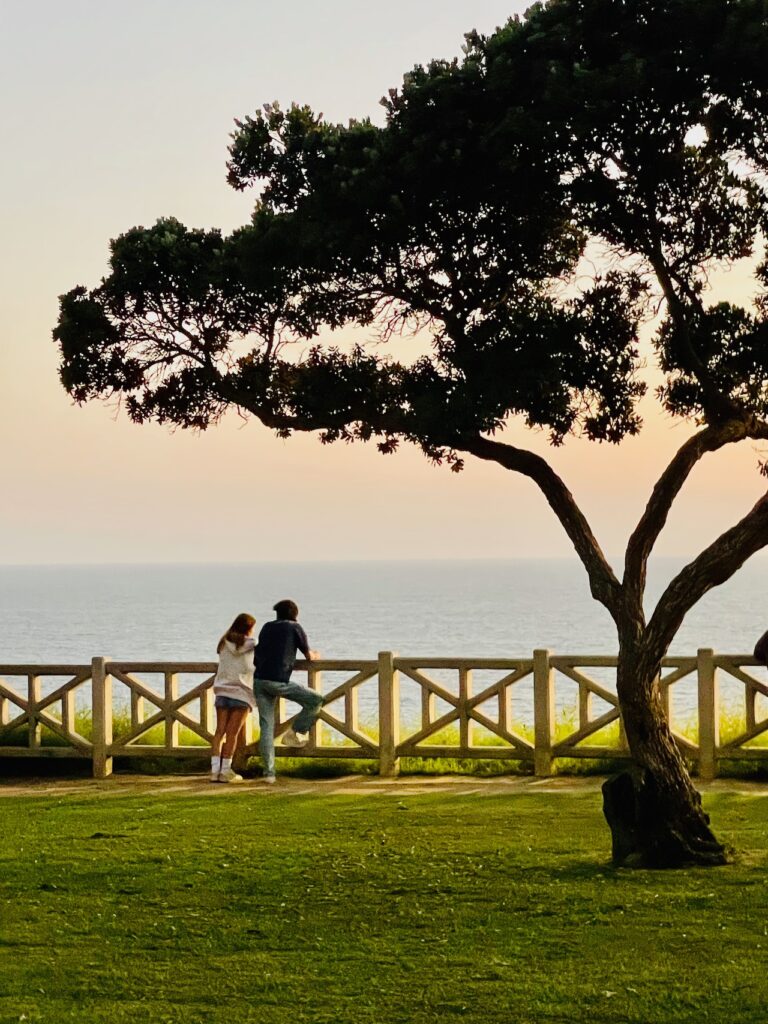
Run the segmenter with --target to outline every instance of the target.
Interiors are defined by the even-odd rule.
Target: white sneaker
[[[276,783],[276,776],[272,775],[263,776],[262,781],[267,784],[271,785]]]
[[[222,783],[239,783],[243,781],[243,777],[230,768],[220,772],[218,776],[218,781]]]
[[[302,747],[306,745],[309,738],[308,734],[297,733],[292,727],[289,727],[282,736],[282,742],[284,746],[295,747]]]

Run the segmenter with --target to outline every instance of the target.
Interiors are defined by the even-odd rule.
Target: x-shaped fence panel
[[[276,753],[282,756],[300,756],[367,759],[379,757],[379,746],[376,739],[362,729],[360,714],[360,694],[362,685],[377,678],[379,664],[375,661],[349,660],[322,661],[318,660],[310,663],[300,662],[296,665],[297,672],[306,672],[306,686],[324,695],[324,703],[317,720],[310,730],[308,743],[299,750],[286,746],[278,746]],[[278,699],[275,720],[275,736],[277,740],[295,722],[296,714],[289,714],[284,699]],[[324,694],[324,672],[348,675],[344,680],[335,679]]]
[[[564,735],[559,735],[552,748],[552,757],[594,757],[629,758],[629,754],[620,713],[614,681],[612,688],[590,676],[583,669],[616,670],[617,658],[599,656],[587,657],[553,656],[548,660],[552,670],[575,683],[578,688],[577,706],[578,721],[577,727]],[[698,757],[699,751],[698,745],[675,729],[672,696],[673,687],[697,673],[698,660],[690,657],[669,657],[664,659],[658,682],[663,706],[674,738],[683,753],[692,758]],[[595,737],[615,722],[618,730],[615,742],[590,743],[584,742]],[[595,697],[602,703],[603,709],[595,716]]]
[[[74,756],[91,757],[93,744],[78,731],[76,720],[76,699],[78,691],[91,680],[91,665],[9,665],[0,667],[0,742],[3,756]],[[43,694],[42,687],[45,678],[56,681],[50,692]],[[25,679],[24,694],[11,683],[10,679]],[[47,731],[56,742],[46,743],[43,730]]]
[[[759,718],[757,708],[758,698],[768,699],[768,686],[751,671],[745,671],[745,667],[753,669],[759,664],[752,658],[746,658],[733,655],[717,655],[714,659],[714,665],[729,677],[743,684],[743,725],[738,734],[720,745],[718,736],[718,753],[720,757],[735,759],[765,758],[767,753],[765,746],[749,745],[768,732],[768,712]]]
[[[130,720],[124,723],[109,745],[108,756],[133,756],[162,751],[166,755],[172,752],[178,756],[199,752],[200,746],[211,744],[214,729],[212,687],[216,666],[210,663],[108,662],[107,667],[110,679],[127,689]],[[191,688],[180,694],[179,675],[204,677]],[[184,728],[201,740],[201,744],[179,744],[179,727]],[[147,740],[147,734],[158,726],[162,728],[163,740],[161,744]],[[159,676],[162,680],[162,691],[157,691],[144,676]],[[187,713],[191,705],[197,705],[197,715]],[[118,699],[118,707],[126,703]]]
[[[533,663],[531,659],[439,659],[394,658],[394,666],[403,678],[417,684],[420,691],[420,726],[399,740],[397,747],[397,756],[438,757],[504,757],[523,760],[533,760],[533,745],[515,730],[512,715],[513,688],[532,677]],[[473,675],[474,671],[501,674],[474,694]],[[439,682],[428,673],[437,670],[452,674],[454,685]],[[477,726],[481,727],[486,742],[478,743]],[[445,740],[446,730],[454,732],[456,739],[452,742]],[[437,701],[448,708],[437,714]]]
[[[616,693],[582,670],[588,668],[611,669],[615,671],[616,660],[608,657],[584,657],[552,656],[549,660],[554,674],[564,677],[577,684],[578,691],[577,708],[577,727],[565,735],[559,735],[553,745],[552,757],[578,757],[627,756]],[[619,724],[618,744],[584,744],[585,740],[594,737],[615,722]],[[596,716],[594,712],[595,698],[609,707]]]

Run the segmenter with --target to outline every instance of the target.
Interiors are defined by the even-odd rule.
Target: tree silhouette
[[[647,620],[643,607],[648,558],[687,475],[704,455],[740,441],[768,437],[767,265],[757,266],[758,298],[751,306],[713,301],[707,273],[719,264],[758,254],[768,215],[768,38],[763,0],[549,0],[487,37],[470,33],[461,59],[416,68],[384,100],[386,123],[331,124],[306,107],[269,105],[237,124],[230,150],[229,183],[237,189],[259,186],[252,222],[230,235],[189,229],[171,218],[128,232],[112,243],[111,272],[94,291],[78,287],[63,297],[57,329],[63,385],[78,402],[120,395],[131,418],[205,428],[234,405],[281,434],[317,430],[324,442],[372,439],[385,454],[407,441],[456,470],[472,455],[533,479],[559,519],[587,572],[593,597],[609,609],[620,640],[617,687],[626,736],[641,775],[643,808],[635,850],[647,864],[722,863],[725,852],[712,833],[663,713],[658,682],[660,663],[688,610],[710,589],[725,581],[768,540],[768,500],[764,499],[672,578]],[[652,343],[663,380],[657,398],[668,414],[691,421],[693,432],[662,473],[627,545],[623,576],[615,574],[567,487],[543,457],[505,442],[502,429],[515,417],[547,432],[554,445],[573,433],[613,444],[641,429],[638,328],[655,302],[664,312]],[[431,332],[431,350],[408,361],[390,358],[382,346],[333,347],[318,340],[321,330],[355,324],[384,339],[419,328]],[[604,269],[585,282],[585,253]]]

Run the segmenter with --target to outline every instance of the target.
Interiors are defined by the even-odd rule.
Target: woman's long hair
[[[243,646],[246,638],[246,634],[252,629],[256,621],[254,617],[247,613],[240,613],[235,619],[229,629],[221,638],[217,646],[217,653],[220,654],[226,641],[230,641],[238,649]]]

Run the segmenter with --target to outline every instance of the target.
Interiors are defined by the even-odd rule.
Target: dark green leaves
[[[768,168],[768,37],[762,0],[550,0],[486,38],[471,32],[462,59],[415,67],[385,99],[386,123],[330,124],[306,106],[269,104],[235,125],[228,167],[230,185],[260,188],[251,223],[225,239],[216,231],[193,231],[170,219],[132,230],[113,243],[111,274],[93,293],[79,289],[64,298],[55,336],[62,350],[62,381],[76,400],[127,392],[130,415],[202,428],[233,403],[280,432],[317,429],[325,440],[374,438],[384,452],[406,438],[438,460],[475,435],[495,431],[517,414],[559,443],[570,431],[614,443],[639,429],[638,328],[652,297],[665,302],[668,319],[657,338],[668,410],[705,419],[765,410],[764,310],[706,305],[710,267],[749,256],[768,220],[768,202],[760,172]],[[430,352],[390,361],[385,350],[320,343],[325,331],[355,325],[387,339],[420,326],[433,336]],[[610,270],[591,267],[584,256],[591,241],[611,253]]]
[[[54,332],[54,339],[59,344],[61,355],[60,377],[65,388],[78,402],[139,387],[143,380],[142,366],[139,361],[127,357],[122,349],[120,327],[108,318],[101,302],[90,296],[85,288],[78,287],[61,297],[59,322]]]
[[[694,346],[706,368],[707,377],[720,393],[746,412],[762,417],[768,416],[768,323],[742,308],[723,302],[705,311],[694,325]],[[662,368],[668,373],[668,382],[659,392],[666,407],[673,413],[703,418],[707,416],[708,400],[696,375],[682,368],[685,363],[680,332],[672,320],[667,320],[659,334],[657,342]]]

